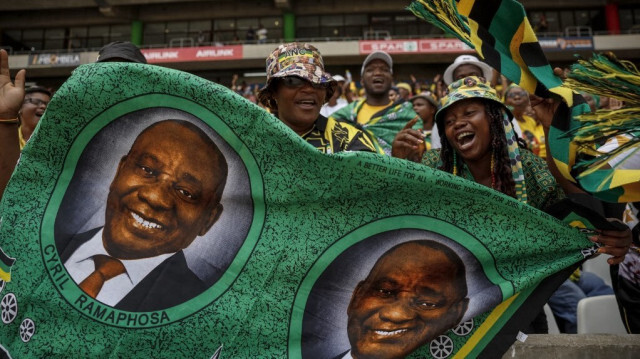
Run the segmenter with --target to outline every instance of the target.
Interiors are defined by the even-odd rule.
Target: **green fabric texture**
[[[583,233],[537,210],[480,185],[419,164],[372,153],[350,152],[323,155],[274,117],[224,87],[187,73],[149,65],[106,63],[80,66],[57,92],[23,154],[1,201],[0,245],[8,257],[15,258],[10,280],[2,290],[4,324],[0,326],[0,344],[13,358],[165,358],[335,357],[348,350],[346,310],[356,285],[366,277],[374,262],[396,244],[429,238],[449,246],[464,259],[470,304],[464,318],[466,325],[437,337],[451,343],[449,356],[461,350],[473,357],[487,346],[540,281],[592,254],[592,244]],[[139,176],[140,186],[173,177],[172,166],[182,166],[189,158],[162,167],[160,157],[134,151],[143,132],[165,120],[188,122],[204,133],[197,141],[211,140],[219,147],[228,165],[227,181],[221,197],[222,211],[208,231],[168,259],[185,260],[189,270],[205,285],[198,291],[187,286],[187,279],[159,280],[128,309],[105,301],[92,299],[82,291],[73,276],[79,272],[68,264],[83,247],[71,251],[72,241],[85,234],[103,244],[96,229],[113,225],[104,215],[121,207],[107,205],[119,186],[132,185],[134,180],[116,182],[129,169]],[[129,233],[158,233],[171,228],[170,221],[132,209],[142,202],[147,210],[174,208],[168,203],[155,203],[160,187],[152,186],[127,199]],[[161,189],[188,202],[200,199],[198,190],[184,189],[182,181],[194,182],[195,175],[181,174]],[[488,328],[483,323],[495,305],[519,292],[519,297],[497,313]],[[428,341],[412,355],[416,357],[434,357]],[[189,143],[179,146],[154,149],[161,152],[179,154]],[[194,295],[171,305],[156,302],[190,294]],[[157,137],[157,141],[175,138],[179,132],[169,132]],[[179,288],[161,295],[176,281]],[[143,305],[149,301],[157,308],[149,310]],[[156,278],[174,273],[167,269]],[[465,345],[477,332],[480,337]],[[220,177],[219,170],[207,174]]]

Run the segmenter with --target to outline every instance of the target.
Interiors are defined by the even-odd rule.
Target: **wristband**
[[[11,119],[0,119],[0,124],[19,124],[20,122],[18,118],[15,118]]]

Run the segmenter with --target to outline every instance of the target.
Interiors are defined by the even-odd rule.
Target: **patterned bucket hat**
[[[321,55],[317,48],[307,43],[294,43],[282,44],[270,54],[266,61],[267,83],[265,89],[271,83],[272,79],[289,76],[296,76],[304,79],[316,84],[335,82],[328,73],[325,72],[323,60]]]
[[[452,82],[447,89],[447,95],[441,99],[441,107],[438,111],[435,116],[437,126],[440,133],[444,133],[443,122],[446,109],[453,104],[461,100],[476,98],[484,99],[495,102],[503,107],[509,118],[514,117],[509,110],[500,100],[495,89],[491,87],[488,81],[481,77],[471,76]]]

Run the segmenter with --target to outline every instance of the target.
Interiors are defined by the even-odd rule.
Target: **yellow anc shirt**
[[[19,144],[21,152],[22,150],[26,144],[26,140],[24,138],[22,134],[21,127],[21,126],[18,127],[18,130]]]
[[[389,102],[388,104],[380,106],[373,106],[369,105],[365,102],[362,106],[357,116],[357,120],[358,124],[362,124],[363,125],[368,123],[373,115],[380,111],[381,111],[390,106],[393,103]]]
[[[517,120],[520,128],[522,132],[522,136],[528,146],[528,149],[535,154],[542,158],[546,158],[546,148],[545,141],[544,130],[541,124],[537,123],[534,119],[528,116],[524,115],[523,116],[524,121]]]

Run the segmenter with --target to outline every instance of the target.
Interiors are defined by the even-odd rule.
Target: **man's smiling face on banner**
[[[226,164],[221,168],[220,160],[224,161],[222,155],[211,141],[205,141],[202,134],[184,124],[174,121],[164,121],[149,127],[138,136],[129,152],[120,162],[108,196],[103,241],[105,247],[112,256],[122,259],[135,259],[151,257],[167,253],[173,253],[185,248],[199,235],[204,235],[218,218],[222,210],[220,203],[220,188],[226,180]]]
[[[459,322],[467,308],[466,287],[464,276],[464,267],[460,268],[461,262],[455,264],[443,251],[418,244],[414,241],[397,246],[385,253],[377,262],[365,280],[359,283],[353,294],[348,310],[348,334],[351,345],[351,355],[355,358],[403,358]]]

